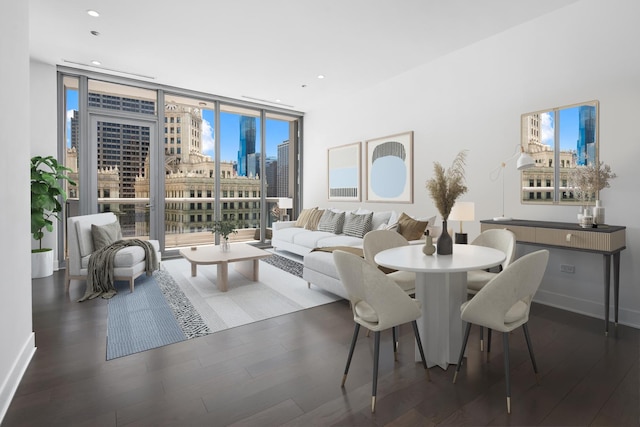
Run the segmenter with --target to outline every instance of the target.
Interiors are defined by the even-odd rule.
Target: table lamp
[[[286,221],[289,219],[289,215],[287,213],[288,209],[294,208],[293,207],[293,199],[291,198],[279,198],[278,201],[278,206],[280,210],[280,220],[282,221]]]
[[[460,222],[460,233],[455,233],[455,244],[468,244],[468,238],[467,233],[463,233],[463,225],[462,227],[464,221],[473,221],[474,219],[475,207],[474,202],[468,202],[456,201],[450,212],[448,219],[451,220]]]

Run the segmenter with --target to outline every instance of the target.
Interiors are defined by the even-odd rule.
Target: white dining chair
[[[409,245],[408,240],[395,230],[372,230],[364,235],[363,240],[363,247],[364,259],[372,265],[378,267],[404,291],[410,295],[415,295],[415,285],[416,277],[414,272],[404,271],[389,271],[389,269],[382,268],[374,261],[375,255],[384,250]],[[399,344],[397,338],[397,328],[393,328],[394,355],[394,359],[397,360],[397,349]]]
[[[453,380],[455,383],[462,364],[471,326],[473,324],[503,333],[503,338],[507,412],[511,413],[511,395],[509,371],[509,333],[518,327],[522,326],[529,353],[537,380],[538,371],[534,355],[528,328],[529,313],[532,300],[539,287],[545,272],[549,256],[549,250],[541,250],[525,255],[507,266],[502,272],[491,280],[468,301],[461,305],[461,319],[467,323],[460,353]]]
[[[357,255],[338,250],[333,252],[334,261],[341,280],[349,295],[355,326],[341,386],[345,384],[361,325],[374,332],[373,376],[371,410],[375,412],[377,389],[378,365],[380,341],[380,332],[410,322],[413,328],[415,337],[428,381],[430,378],[416,321],[422,314],[420,303],[410,297],[401,289],[384,273]]]
[[[472,270],[467,273],[467,292],[470,294],[475,294],[491,280],[511,263],[515,257],[516,241],[515,234],[509,230],[505,229],[490,229],[483,232],[472,241],[471,245],[483,246],[493,248],[502,251],[506,257],[504,262],[498,267],[498,271],[492,270]],[[480,334],[480,350],[484,351],[484,331],[481,327]],[[491,333],[492,332],[488,331],[487,344],[487,353],[490,353]]]

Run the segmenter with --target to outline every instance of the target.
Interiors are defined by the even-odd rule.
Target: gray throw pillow
[[[343,232],[345,235],[357,237],[362,238],[367,232],[371,231],[372,227],[372,223],[373,213],[359,215],[350,213],[347,214],[343,228]]]
[[[117,241],[122,239],[122,235],[120,226],[118,220],[113,223],[100,226],[93,224],[91,226],[91,230],[93,243],[94,247],[94,251],[101,249]]]
[[[337,213],[330,210],[325,210],[319,222],[317,227],[318,231],[323,231],[338,234],[342,233],[343,226],[345,219],[345,213],[343,212]]]

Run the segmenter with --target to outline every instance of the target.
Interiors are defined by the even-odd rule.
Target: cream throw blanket
[[[157,254],[150,242],[138,239],[129,239],[127,240],[119,240],[103,248],[93,252],[89,260],[88,269],[86,290],[84,296],[77,302],[80,302],[100,296],[107,299],[113,297],[117,292],[114,286],[114,264],[116,253],[123,248],[131,246],[139,246],[143,248],[145,252],[145,270],[148,275],[157,269]]]

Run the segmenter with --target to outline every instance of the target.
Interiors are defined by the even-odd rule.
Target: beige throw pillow
[[[419,221],[412,218],[403,212],[397,222],[398,226],[397,231],[404,237],[408,240],[417,240],[421,239],[428,224],[428,221]]]
[[[324,210],[315,209],[309,214],[308,219],[304,227],[309,230],[317,230],[319,221],[322,216],[324,212]]]
[[[303,228],[305,227],[312,212],[312,211],[317,210],[317,207],[313,207],[315,208],[303,209],[303,210],[298,217],[297,221],[296,219],[295,227],[299,227]]]

